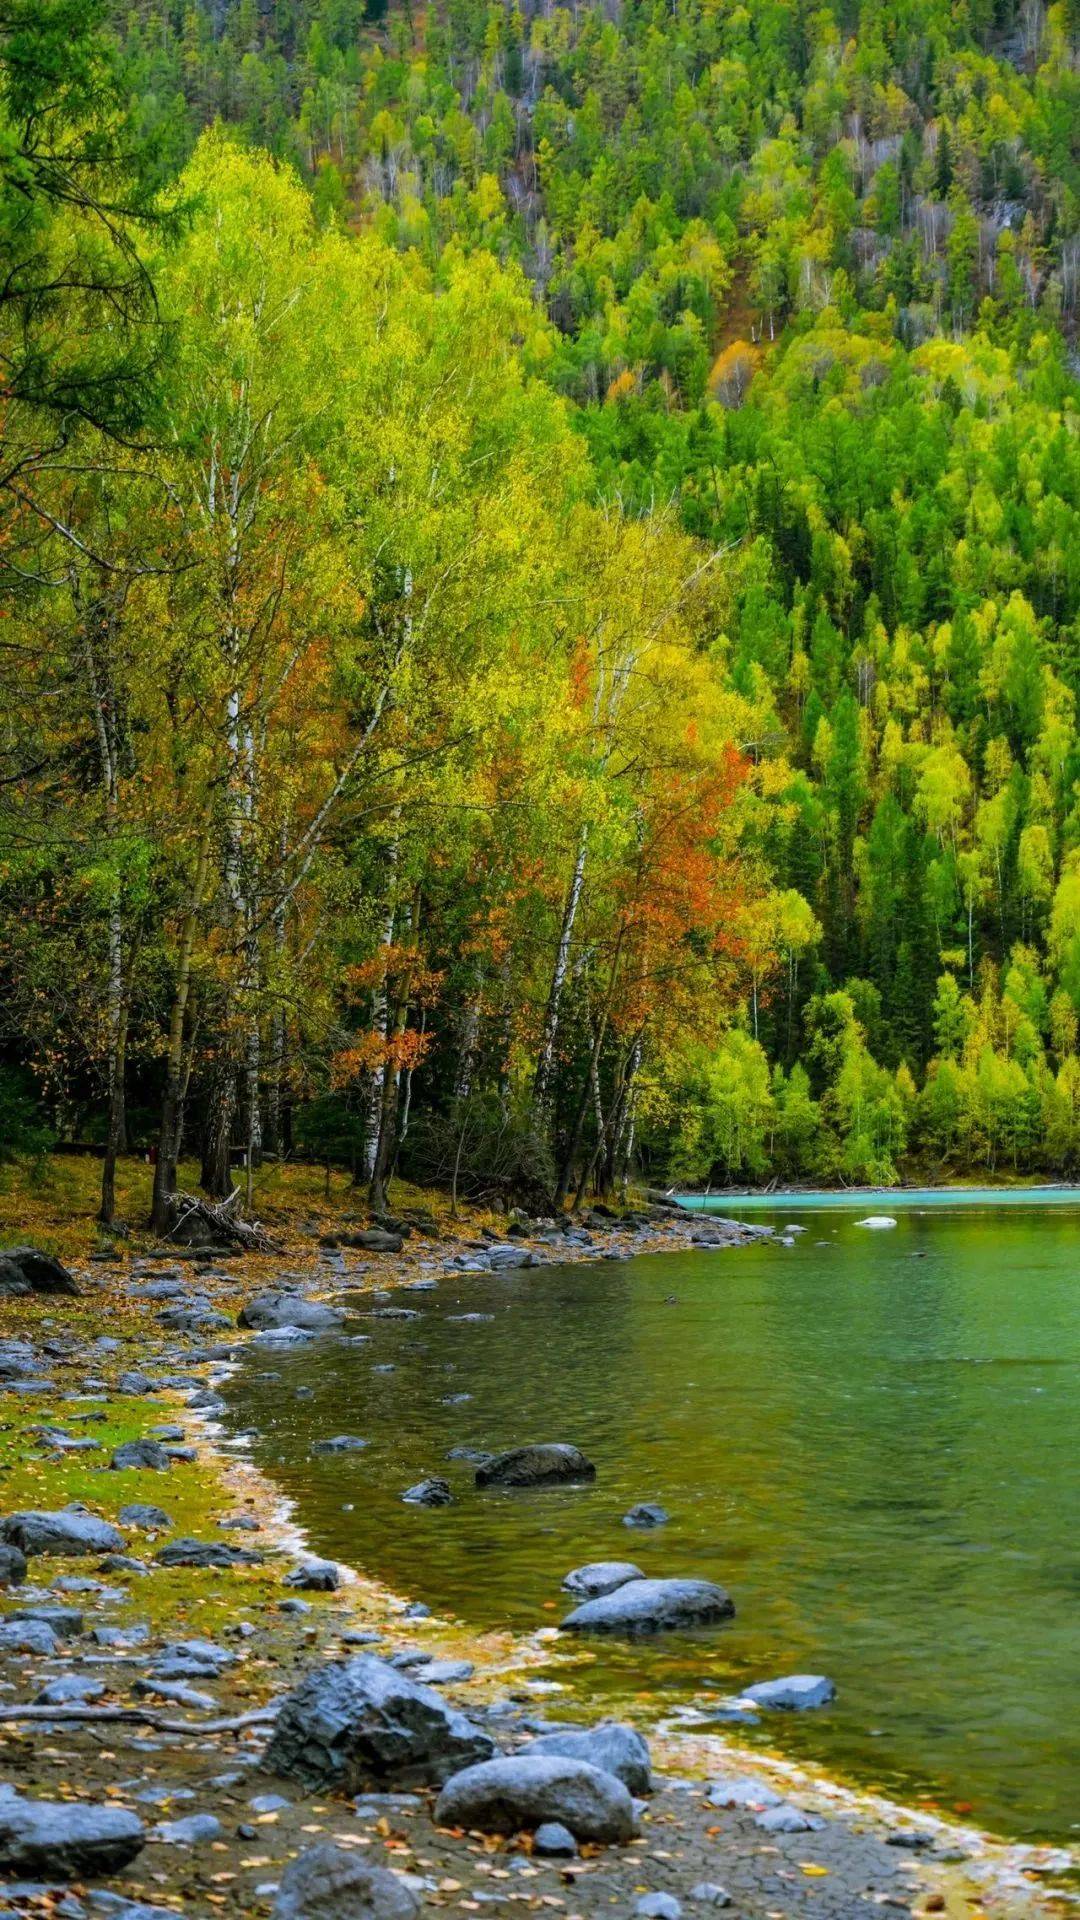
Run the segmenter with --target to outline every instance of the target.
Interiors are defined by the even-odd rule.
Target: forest
[[[102,1151],[102,1221],[113,1220],[118,1155],[152,1155],[154,1222],[164,1224],[182,1156],[217,1197],[263,1157],[299,1155],[345,1167],[379,1210],[392,1175],[543,1208],[650,1182],[844,1182],[1080,1173],[1080,9],[1074,0],[862,0],[520,5],[517,0],[161,0],[0,0],[0,1157],[89,1144]]]

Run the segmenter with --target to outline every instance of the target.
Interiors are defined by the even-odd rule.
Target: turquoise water
[[[1080,1210],[1080,1187],[1045,1187],[1008,1189],[960,1189],[954,1188],[830,1190],[783,1194],[755,1192],[736,1192],[708,1195],[688,1194],[677,1196],[684,1209],[737,1217],[756,1212],[786,1216],[793,1211],[855,1211],[895,1215],[912,1209],[981,1210],[1015,1207],[1039,1208],[1065,1206]]]
[[[564,1706],[708,1715],[747,1681],[800,1670],[830,1674],[839,1697],[823,1714],[765,1719],[756,1737],[904,1800],[926,1799],[1008,1836],[1061,1841],[1080,1836],[1080,1628],[1080,1305],[1078,1213],[1067,1208],[919,1209],[876,1197],[860,1213],[896,1212],[898,1228],[875,1234],[848,1211],[817,1213],[793,1245],[668,1254],[511,1274],[444,1276],[436,1292],[407,1296],[418,1320],[355,1320],[368,1343],[320,1342],[285,1355],[251,1347],[230,1390],[236,1423],[261,1427],[253,1456],[297,1502],[314,1549],[351,1562],[472,1625],[532,1631],[561,1617],[563,1574],[588,1559],[632,1557],[648,1574],[702,1574],[729,1587],[739,1611],[729,1627],[633,1644],[565,1645],[549,1673],[565,1686]],[[532,1439],[569,1439],[584,1447],[599,1468],[593,1486],[516,1494],[477,1491],[469,1466],[444,1458],[455,1445],[496,1448]],[[434,1512],[402,1505],[401,1491],[436,1471],[452,1480],[454,1505]],[[638,1500],[662,1501],[671,1523],[651,1534],[625,1530],[620,1516]],[[345,1431],[371,1440],[363,1454],[311,1456],[312,1440]],[[811,1210],[789,1196],[778,1203],[778,1225]],[[476,1324],[452,1318],[465,1311],[492,1316]]]

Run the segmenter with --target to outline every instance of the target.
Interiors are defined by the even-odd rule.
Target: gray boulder
[[[740,1776],[729,1779],[720,1779],[710,1784],[706,1796],[710,1805],[725,1808],[741,1808],[758,1810],[781,1804],[781,1796],[765,1782],[749,1776]]]
[[[635,1818],[631,1796],[621,1781],[587,1762],[552,1755],[529,1754],[495,1759],[467,1768],[446,1782],[435,1808],[436,1824],[510,1834],[558,1821],[578,1839],[605,1843],[630,1841],[635,1832]]]
[[[536,1257],[528,1248],[507,1244],[495,1244],[486,1251],[486,1260],[491,1270],[496,1273],[531,1267],[538,1264]]]
[[[25,1581],[27,1566],[25,1556],[16,1546],[9,1544],[0,1545],[0,1588],[18,1586]]]
[[[33,1346],[28,1341],[11,1338],[0,1341],[0,1381],[10,1381],[34,1376],[37,1368],[37,1361]]]
[[[35,1704],[50,1705],[81,1704],[99,1699],[105,1692],[104,1682],[73,1672],[69,1672],[55,1676],[47,1681],[35,1697]]]
[[[115,1450],[109,1463],[111,1469],[119,1471],[134,1469],[161,1471],[169,1470],[171,1463],[170,1455],[159,1441],[147,1437],[123,1444]]]
[[[222,1824],[217,1817],[209,1814],[195,1814],[160,1823],[150,1831],[148,1838],[169,1844],[187,1846],[202,1844],[221,1838],[224,1831]]]
[[[498,1453],[477,1467],[475,1481],[477,1486],[531,1487],[570,1481],[590,1481],[596,1478],[596,1467],[577,1447],[566,1443],[534,1443]]]
[[[314,1559],[297,1566],[284,1577],[283,1586],[303,1591],[332,1592],[338,1590],[341,1584],[340,1570],[335,1562]]]
[[[235,1547],[222,1542],[201,1542],[189,1537],[181,1537],[158,1550],[154,1557],[157,1564],[167,1567],[173,1566],[224,1569],[240,1565],[262,1564],[262,1553]]]
[[[407,1785],[441,1781],[458,1769],[489,1758],[495,1747],[490,1737],[433,1691],[373,1655],[363,1655],[347,1661],[315,1668],[284,1701],[263,1759],[267,1769],[316,1789],[336,1788],[354,1794],[370,1783]]]
[[[536,1854],[553,1857],[571,1857],[577,1854],[577,1844],[572,1834],[561,1823],[549,1821],[541,1824],[534,1834],[533,1849]]]
[[[375,1252],[397,1253],[403,1249],[403,1235],[399,1231],[375,1227],[353,1232],[338,1236],[341,1244],[349,1248]]]
[[[27,1620],[20,1622],[0,1621],[0,1653],[24,1653],[45,1656],[54,1655],[58,1650],[58,1641],[51,1629],[42,1621]]]
[[[836,1685],[825,1676],[799,1674],[754,1684],[743,1689],[739,1698],[751,1701],[760,1708],[787,1711],[806,1711],[823,1707],[836,1697]]]
[[[170,1517],[163,1509],[151,1503],[131,1503],[120,1508],[118,1516],[121,1523],[142,1529],[154,1531],[168,1530],[174,1525]]]
[[[292,1292],[270,1291],[257,1296],[243,1307],[238,1316],[238,1326],[261,1331],[291,1327],[297,1327],[310,1332],[326,1331],[342,1326],[344,1316],[335,1309],[322,1302],[310,1300]]]
[[[543,1754],[584,1761],[620,1779],[634,1796],[646,1795],[651,1789],[651,1771],[649,1749],[645,1739],[632,1726],[615,1722],[603,1722],[588,1729],[569,1728],[542,1734],[531,1741],[522,1751],[525,1755]]]
[[[80,1290],[72,1274],[54,1257],[29,1246],[0,1249],[0,1296],[11,1298],[33,1294],[78,1297]]]
[[[350,1435],[337,1435],[313,1442],[311,1449],[312,1454],[333,1454],[365,1450],[370,1443],[365,1439]]]
[[[117,1807],[29,1800],[15,1794],[0,1796],[0,1871],[18,1875],[49,1877],[113,1873],[128,1864],[142,1848],[146,1839],[143,1824],[134,1814]]]
[[[633,1579],[611,1593],[583,1603],[560,1623],[563,1631],[632,1635],[683,1629],[716,1623],[734,1616],[735,1606],[726,1590],[708,1580],[676,1579]]]
[[[24,1556],[45,1555],[85,1555],[122,1550],[125,1544],[124,1537],[116,1527],[88,1513],[71,1509],[60,1511],[22,1511],[0,1519],[0,1537],[6,1544],[15,1546]]]
[[[570,1572],[562,1582],[563,1589],[583,1600],[601,1597],[634,1580],[645,1578],[644,1571],[631,1562],[608,1561],[587,1564]]]
[[[754,1825],[767,1833],[784,1834],[822,1830],[826,1824],[823,1818],[806,1812],[786,1803],[757,1814]]]
[[[70,1639],[78,1637],[84,1630],[84,1614],[80,1609],[61,1605],[45,1605],[21,1608],[4,1616],[4,1624],[12,1622],[35,1622],[46,1625],[57,1639]]]
[[[157,1317],[162,1326],[171,1331],[196,1332],[228,1327],[230,1322],[227,1316],[205,1304],[193,1303],[164,1309]]]
[[[273,1910],[273,1920],[413,1920],[419,1909],[416,1897],[400,1878],[383,1868],[369,1864],[360,1856],[328,1842],[323,1842],[298,1855],[282,1873]]]

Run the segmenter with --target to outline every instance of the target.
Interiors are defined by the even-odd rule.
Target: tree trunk
[[[592,1093],[592,1081],[605,1036],[616,985],[626,928],[621,925],[613,956],[611,973],[602,1013],[597,1025],[587,1073],[581,1094],[570,1139],[555,1194],[554,1203],[557,1213],[564,1207],[574,1166],[580,1150],[586,1117]]]
[[[230,1156],[234,1123],[237,1109],[237,1076],[235,1063],[227,1052],[215,1067],[211,1083],[209,1108],[204,1138],[200,1183],[203,1190],[214,1198],[226,1198],[231,1191]]]
[[[385,1065],[381,1064],[371,1069],[364,1106],[365,1123],[361,1157],[357,1167],[356,1184],[367,1184],[370,1188],[374,1182],[382,1117]],[[378,944],[384,954],[392,946],[396,913],[395,884],[399,852],[399,842],[396,834],[388,849],[388,869],[383,921]],[[371,1023],[372,1031],[388,1042],[390,1018],[387,984],[385,976],[372,988]]]
[[[565,904],[534,1078],[532,1098],[533,1112],[538,1119],[544,1116],[549,1105],[560,1016],[561,999],[568,966],[572,935],[582,889],[586,863],[588,828],[582,827],[573,874]]]
[[[209,860],[209,836],[205,832],[199,850],[192,890],[182,929],[166,1056],[165,1079],[153,1189],[151,1227],[160,1234],[169,1224],[168,1203],[176,1189],[176,1170],[180,1144],[180,1120],[185,1082],[185,1022],[190,991],[194,944]]]

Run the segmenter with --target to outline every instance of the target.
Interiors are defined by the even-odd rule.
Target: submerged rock
[[[283,1872],[273,1910],[273,1920],[413,1920],[419,1909],[416,1897],[398,1876],[383,1868],[371,1865],[355,1853],[325,1841],[298,1855]]]
[[[807,1711],[825,1706],[836,1697],[836,1685],[825,1676],[805,1675],[800,1674],[754,1684],[743,1689],[740,1698],[751,1701],[760,1708],[790,1711]]]
[[[558,1821],[578,1839],[608,1843],[629,1841],[635,1833],[635,1819],[632,1798],[621,1780],[584,1761],[540,1754],[494,1759],[456,1773],[444,1786],[434,1811],[437,1825],[478,1829],[485,1832],[514,1833]]]
[[[453,1771],[489,1758],[494,1749],[491,1738],[437,1694],[373,1655],[363,1655],[346,1662],[329,1663],[312,1671],[284,1701],[263,1759],[266,1768],[314,1789],[336,1788],[354,1794],[370,1783],[412,1784],[443,1781]]]
[[[334,1454],[360,1451],[366,1449],[370,1443],[366,1439],[351,1435],[343,1434],[315,1441],[311,1447],[312,1454]]]
[[[432,1477],[422,1481],[407,1489],[401,1496],[403,1502],[428,1507],[440,1507],[452,1503],[452,1493],[448,1481],[438,1477]]]
[[[736,1610],[728,1592],[712,1582],[696,1579],[643,1579],[627,1582],[613,1592],[581,1604],[560,1624],[563,1631],[581,1632],[588,1631],[630,1635],[680,1629],[715,1623],[733,1617]]]
[[[596,1476],[596,1467],[578,1447],[565,1443],[534,1443],[498,1453],[477,1467],[475,1478],[477,1486],[529,1487],[571,1481],[593,1480]]]
[[[623,1517],[622,1524],[629,1528],[646,1530],[658,1527],[668,1523],[670,1516],[662,1506],[652,1503],[637,1503]]]
[[[644,1571],[633,1563],[616,1561],[607,1561],[587,1564],[570,1572],[562,1582],[562,1588],[580,1599],[590,1599],[604,1596],[632,1580],[645,1578]]]

